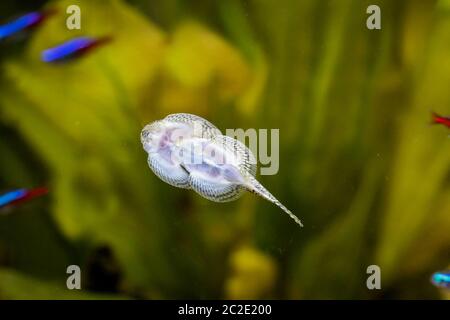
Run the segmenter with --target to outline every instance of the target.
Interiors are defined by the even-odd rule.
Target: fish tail
[[[448,118],[445,117],[433,111],[431,111],[431,113],[432,117],[430,125],[439,124],[443,124],[447,126],[449,126],[448,123],[449,123]]]
[[[303,225],[299,218],[296,216],[288,209],[277,199],[260,183],[253,177],[253,176],[249,175],[247,177],[248,185],[246,186],[248,190],[273,203],[283,210],[286,213],[299,225],[303,228]]]
[[[440,115],[433,111],[431,111],[431,116],[432,116],[430,124],[437,124],[439,123]]]

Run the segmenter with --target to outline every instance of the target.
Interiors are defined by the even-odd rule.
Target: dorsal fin
[[[248,185],[246,185],[246,188],[250,191],[275,204],[276,205],[289,215],[296,223],[302,227],[303,227],[303,225],[298,217],[296,216],[288,209],[282,204],[261,184],[252,176],[251,175],[247,175],[246,180],[248,181]]]
[[[200,137],[211,139],[218,135],[222,134],[220,130],[210,122],[203,118],[192,114],[184,113],[177,113],[175,114],[170,114],[163,119],[165,120],[173,122],[189,124],[194,125],[194,123],[200,124],[201,132]]]
[[[224,147],[224,148],[230,152],[233,152],[236,156],[239,162],[239,169],[245,172],[249,173],[253,176],[255,176],[257,168],[257,164],[256,159],[251,150],[249,149],[242,143],[238,140],[228,136],[221,135],[215,137],[213,141]]]

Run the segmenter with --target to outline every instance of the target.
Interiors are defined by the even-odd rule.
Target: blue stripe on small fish
[[[0,26],[0,39],[8,37],[26,29],[27,28],[32,26],[42,20],[43,16],[40,12],[32,12],[20,17],[13,21],[6,24]]]
[[[448,288],[450,288],[450,271],[444,271],[442,272],[437,272],[432,275],[431,280],[433,284],[439,287]]]
[[[12,202],[17,200],[23,197],[27,194],[27,190],[25,189],[19,189],[0,195],[0,207],[6,206],[7,205]]]
[[[53,62],[69,58],[78,53],[80,53],[84,50],[94,45],[98,40],[88,37],[79,37],[68,41],[60,45],[43,51],[41,57],[43,62]]]

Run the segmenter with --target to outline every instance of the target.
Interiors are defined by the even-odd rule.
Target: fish
[[[38,26],[45,20],[56,12],[55,10],[47,10],[39,12],[37,11],[28,13],[12,21],[2,25],[0,25],[0,40],[13,36],[21,32]]]
[[[435,272],[431,277],[431,282],[436,286],[441,288],[450,289],[450,270],[445,271]]]
[[[251,150],[238,140],[222,134],[220,130],[210,122],[196,115],[186,113],[170,114],[163,119],[148,123],[141,131],[141,142],[148,155],[147,159],[148,165],[155,175],[165,182],[178,188],[191,189],[206,199],[216,202],[227,202],[235,200],[242,196],[246,191],[251,192],[276,205],[291,217],[300,226],[304,226],[299,218],[288,209],[276,198],[255,178],[257,166],[256,159]]]
[[[34,198],[48,193],[48,189],[44,187],[40,187],[32,189],[27,189],[23,188],[10,191],[0,195],[0,209],[11,206],[30,200]]]
[[[111,41],[111,37],[107,36],[98,38],[95,38],[84,36],[71,39],[57,46],[44,50],[41,54],[41,59],[43,62],[50,63],[62,62],[77,57],[79,57],[96,48],[110,41]]]
[[[432,112],[432,124],[440,124],[445,126],[448,128],[450,128],[450,117],[448,117],[442,116],[434,112]]]

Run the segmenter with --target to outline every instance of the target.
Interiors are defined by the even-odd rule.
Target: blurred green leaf
[[[80,300],[125,299],[125,297],[121,296],[91,293],[80,290],[70,290],[65,287],[65,283],[61,284],[41,281],[8,269],[0,269],[0,299],[39,300]]]

